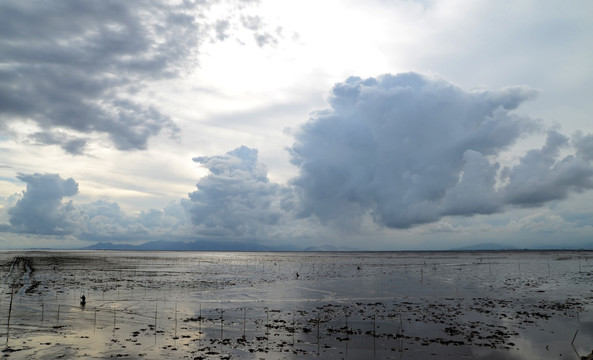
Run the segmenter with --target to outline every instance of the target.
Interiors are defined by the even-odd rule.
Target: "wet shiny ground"
[[[495,252],[311,253],[123,252],[53,252],[2,252],[0,256],[3,284],[0,299],[0,335],[7,345],[3,349],[3,357],[49,359],[59,358],[194,359],[318,359],[353,359],[366,358],[389,359],[513,359],[520,360],[550,358],[577,359],[593,351],[593,252]],[[80,295],[86,295],[86,306],[80,306]]]

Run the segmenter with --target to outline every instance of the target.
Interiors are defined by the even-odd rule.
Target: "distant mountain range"
[[[83,250],[126,250],[149,251],[294,251],[317,252],[323,251],[334,252],[361,251],[357,249],[343,246],[333,246],[329,245],[313,246],[302,249],[291,246],[265,246],[257,243],[249,242],[206,241],[183,242],[181,241],[174,242],[168,241],[151,241],[139,245],[123,244],[116,244],[109,242],[102,242],[80,249]]]
[[[148,251],[257,251],[301,251],[320,252],[324,251],[331,252],[365,251],[364,250],[341,246],[323,245],[300,248],[288,245],[274,246],[270,246],[262,245],[256,242],[250,241],[241,242],[237,241],[202,240],[193,242],[173,241],[152,241],[137,245],[106,242],[102,242],[80,249],[83,250],[125,250]],[[531,250],[593,250],[593,245],[573,247],[569,246],[551,246],[535,248],[519,248],[505,244],[493,243],[480,243],[462,247],[454,248],[444,251],[478,251]]]
[[[83,250],[136,250],[140,251],[144,250],[153,251],[295,251],[300,249],[288,246],[284,246],[270,247],[251,242],[236,242],[207,240],[203,241],[186,242],[178,241],[174,242],[168,241],[152,241],[137,245],[125,244],[116,244],[109,242],[101,242],[81,249]]]
[[[450,251],[485,251],[524,250],[542,251],[549,250],[593,250],[593,244],[583,245],[557,245],[535,246],[530,247],[526,248],[520,248],[512,246],[507,244],[491,243],[480,243],[467,246],[456,248],[450,249]]]
[[[478,243],[480,244],[475,244],[457,248],[450,249],[453,251],[474,251],[501,250],[517,250],[517,248],[509,245],[500,244],[496,243]]]

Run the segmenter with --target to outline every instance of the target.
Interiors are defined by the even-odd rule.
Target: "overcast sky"
[[[331,0],[110,1],[4,1],[0,2],[0,248],[45,247],[83,247],[102,241],[136,244],[156,240],[253,242],[269,246],[331,246],[370,250],[446,249],[493,241],[518,247],[585,246],[593,243],[593,3],[588,0],[564,2],[543,0],[495,1]]]

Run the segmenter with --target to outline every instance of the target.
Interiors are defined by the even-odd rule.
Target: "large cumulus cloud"
[[[19,175],[19,179],[27,184],[27,189],[20,195],[20,199],[8,210],[9,224],[0,225],[0,231],[49,235],[70,235],[86,241],[126,241],[218,239],[223,238],[268,239],[273,227],[285,221],[291,207],[292,191],[285,186],[270,183],[265,166],[258,162],[258,150],[242,146],[223,155],[197,157],[193,160],[208,169],[209,174],[197,182],[198,189],[190,193],[188,198],[175,201],[162,210],[152,209],[146,210],[137,215],[127,214],[115,201],[99,200],[78,205],[68,198],[78,193],[78,185],[73,178],[64,179],[58,174]]]
[[[78,183],[72,178],[63,179],[59,174],[36,174],[19,174],[18,179],[26,184],[26,190],[16,196],[17,199],[7,211],[8,224],[0,224],[0,231],[44,235],[72,236],[82,240],[95,241],[136,241],[159,240],[165,237],[172,239],[187,238],[190,233],[187,228],[190,225],[182,202],[173,203],[163,210],[149,209],[137,215],[131,215],[122,210],[117,203],[100,199],[89,203],[77,204],[72,198],[79,193]]]
[[[506,205],[528,206],[566,197],[571,190],[578,191],[591,188],[592,168],[588,157],[590,139],[582,134],[577,140],[578,150],[575,156],[560,158],[558,147],[569,142],[557,132],[549,132],[547,146],[529,151],[515,167],[502,169],[494,159],[523,136],[539,128],[538,122],[512,114],[512,110],[536,95],[535,91],[522,87],[512,87],[494,90],[468,92],[444,80],[427,78],[415,73],[408,73],[365,79],[353,77],[334,86],[329,99],[330,109],[316,113],[296,134],[296,141],[290,150],[293,162],[301,172],[292,182],[300,195],[301,217],[315,215],[323,221],[330,222],[347,217],[371,215],[378,224],[396,228],[404,228],[437,221],[447,215],[489,214],[503,210]]]
[[[21,198],[8,210],[10,225],[9,229],[15,232],[39,234],[60,235],[72,233],[78,226],[76,215],[72,201],[62,202],[62,198],[74,196],[78,193],[78,184],[72,178],[62,179],[58,174],[34,174],[30,175],[20,174],[17,178],[27,184],[26,190],[21,194]]]
[[[18,175],[28,186],[7,211],[9,224],[0,225],[0,231],[54,235],[71,235],[83,240],[99,241],[229,239],[260,240],[310,238],[323,233],[337,234],[336,227],[353,234],[354,229],[407,228],[422,224],[438,222],[442,217],[501,213],[513,208],[520,208],[522,212],[593,188],[593,135],[578,132],[569,137],[536,121],[516,115],[513,110],[536,95],[534,91],[521,87],[468,92],[446,81],[409,73],[368,79],[350,78],[334,87],[330,95],[328,109],[316,113],[295,132],[295,142],[288,151],[300,173],[286,185],[269,182],[266,167],[258,161],[258,150],[242,146],[221,155],[202,156],[192,159],[209,172],[197,181],[197,190],[163,210],[146,210],[137,215],[126,214],[116,202],[100,200],[85,204],[75,204],[70,198],[78,193],[77,181],[52,174]],[[534,133],[546,135],[545,143],[502,163],[512,146],[525,136]],[[330,226],[320,227],[319,222]]]
[[[189,208],[189,212],[198,232],[205,235],[215,236],[252,237],[266,235],[267,227],[276,225],[284,215],[283,204],[290,194],[289,190],[277,184],[270,183],[265,166],[258,162],[258,150],[242,146],[223,155],[198,157],[192,159],[209,170],[209,174],[198,181],[197,190],[189,194],[192,203]]]
[[[179,130],[171,118],[138,96],[149,82],[163,80],[177,76],[187,68],[195,66],[198,47],[208,36],[216,19],[208,19],[202,15],[210,6],[211,1],[173,1],[149,0],[129,1],[107,0],[76,1],[66,0],[34,2],[7,0],[0,2],[0,115],[0,130],[15,122],[34,122],[36,132],[27,134],[31,141],[41,144],[59,145],[68,153],[79,154],[83,152],[92,134],[106,135],[115,147],[121,150],[146,149],[148,139],[166,129],[175,134]]]

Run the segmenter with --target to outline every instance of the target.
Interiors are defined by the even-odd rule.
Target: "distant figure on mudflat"
[[[86,299],[85,295],[83,295],[81,297],[81,301],[80,303],[83,307],[86,303]]]

